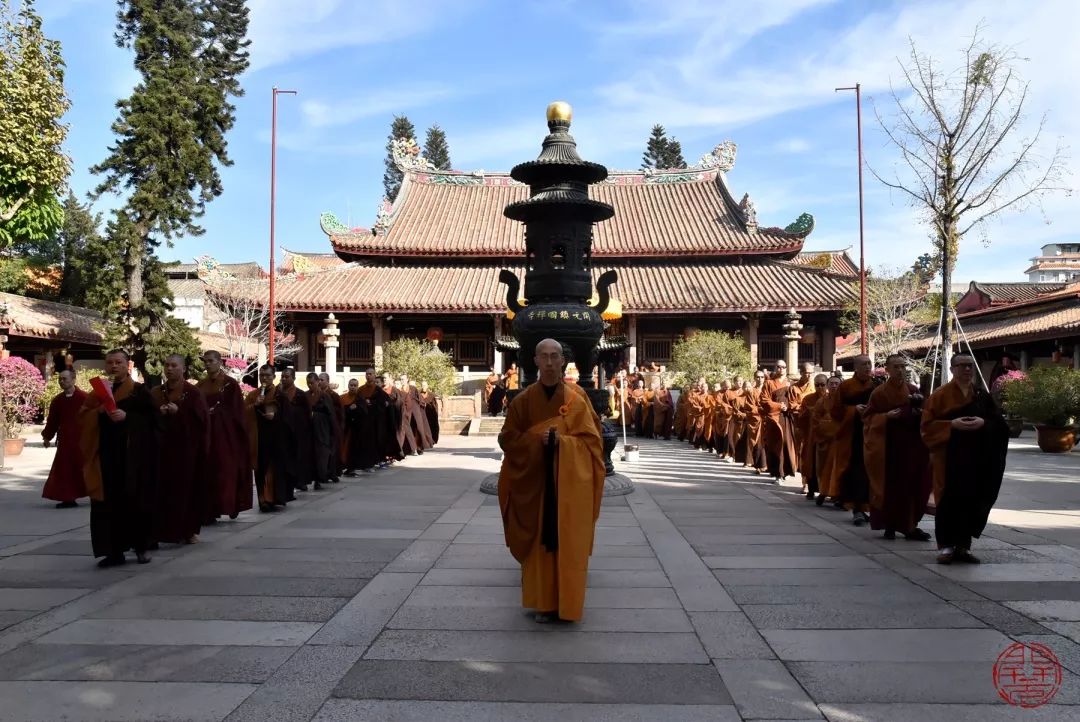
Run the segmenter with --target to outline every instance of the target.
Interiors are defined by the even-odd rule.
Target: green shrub
[[[389,373],[396,378],[405,373],[418,389],[423,381],[427,381],[431,390],[439,397],[446,397],[457,393],[458,387],[457,372],[451,359],[430,342],[406,338],[399,338],[391,341],[384,346],[383,355],[383,367],[378,373]]]
[[[91,369],[83,368],[77,368],[76,373],[76,386],[87,393],[91,393],[90,379],[96,377],[106,375],[102,369],[95,368]],[[58,376],[57,374],[52,374],[46,383],[45,390],[41,406],[43,418],[52,400],[61,393]]]
[[[1029,370],[1026,379],[1018,379],[1005,384],[1002,390],[1004,408],[1008,413],[1020,416],[1033,423],[1055,427],[1066,427],[1072,425],[1080,415],[1080,371],[1060,366],[1038,366]]]
[[[675,382],[692,383],[704,376],[709,383],[715,383],[723,379],[739,375],[749,379],[752,374],[750,353],[741,337],[718,331],[698,331],[691,336],[680,340],[675,343],[672,350],[672,361],[669,369],[675,376]]]

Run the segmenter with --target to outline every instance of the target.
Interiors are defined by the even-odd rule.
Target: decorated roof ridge
[[[1005,313],[1015,309],[1022,309],[1027,307],[1076,298],[1080,299],[1080,282],[1073,282],[1064,285],[1060,290],[1039,294],[1032,298],[1021,299],[1011,303],[1002,303],[959,314],[960,318],[972,318]]]
[[[336,257],[336,254],[332,251],[298,251],[282,246],[282,250],[288,255],[307,257],[311,258],[326,257]]]

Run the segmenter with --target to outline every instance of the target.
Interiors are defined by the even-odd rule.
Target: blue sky
[[[386,138],[393,113],[407,113],[421,135],[432,122],[445,128],[455,169],[504,170],[536,155],[545,131],[543,111],[550,100],[565,99],[575,106],[574,133],[584,156],[615,169],[637,168],[651,124],[661,123],[680,140],[689,163],[726,138],[738,143],[738,159],[727,180],[737,196],[749,191],[762,224],[785,226],[806,210],[818,221],[807,249],[858,248],[854,99],[833,87],[863,83],[864,149],[868,164],[888,173],[898,157],[878,130],[874,107],[890,112],[889,86],[899,78],[898,56],[905,55],[909,38],[952,68],[977,22],[990,40],[1016,48],[1020,73],[1031,83],[1030,114],[1021,131],[1028,136],[1046,112],[1045,147],[1069,143],[1080,132],[1080,48],[1073,36],[1080,14],[1071,0],[1030,2],[916,2],[802,0],[741,2],[724,0],[487,2],[479,0],[251,0],[252,67],[242,79],[247,95],[237,101],[237,123],[228,140],[235,165],[223,171],[225,193],[208,206],[204,236],[181,239],[161,256],[186,260],[206,252],[225,262],[268,259],[270,87],[297,89],[299,96],[279,98],[277,241],[280,249],[328,251],[317,217],[327,209],[355,225],[371,225],[380,197]],[[86,168],[105,157],[117,99],[128,94],[137,79],[128,53],[113,44],[115,4],[109,0],[38,0],[48,36],[62,40],[72,105],[67,147],[74,160],[73,189],[82,196],[95,185]],[[1028,259],[1043,243],[1080,238],[1080,196],[1060,194],[1022,212],[1009,214],[964,239],[956,280],[1020,280]],[[928,231],[904,199],[866,174],[866,261],[869,267],[906,265],[929,248]],[[1067,185],[1080,183],[1076,158],[1069,158]],[[117,200],[101,199],[103,211]]]

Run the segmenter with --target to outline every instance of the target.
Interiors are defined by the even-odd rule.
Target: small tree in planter
[[[994,380],[991,390],[991,395],[999,407],[1003,409],[1006,421],[1010,431],[1010,438],[1017,438],[1022,434],[1023,426],[1023,416],[1013,413],[1004,407],[1004,388],[1012,382],[1027,379],[1027,374],[1019,370],[1010,370]]]
[[[4,424],[5,452],[13,456],[20,454],[25,440],[19,436],[24,425],[33,423],[40,414],[42,400],[45,390],[45,381],[39,370],[32,364],[19,357],[10,357],[0,361],[0,420]]]
[[[1075,444],[1076,438],[1075,421],[1080,415],[1080,371],[1057,366],[1039,366],[1031,370],[1026,378],[1007,382],[1002,389],[1005,410],[1012,414],[1018,415],[1036,424],[1038,445],[1043,451],[1061,453],[1070,451]]]

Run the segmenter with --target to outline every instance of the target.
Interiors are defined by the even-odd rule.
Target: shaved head
[[[562,353],[562,346],[557,340],[550,338],[545,338],[538,343],[535,349],[536,354],[539,355],[549,349]]]

